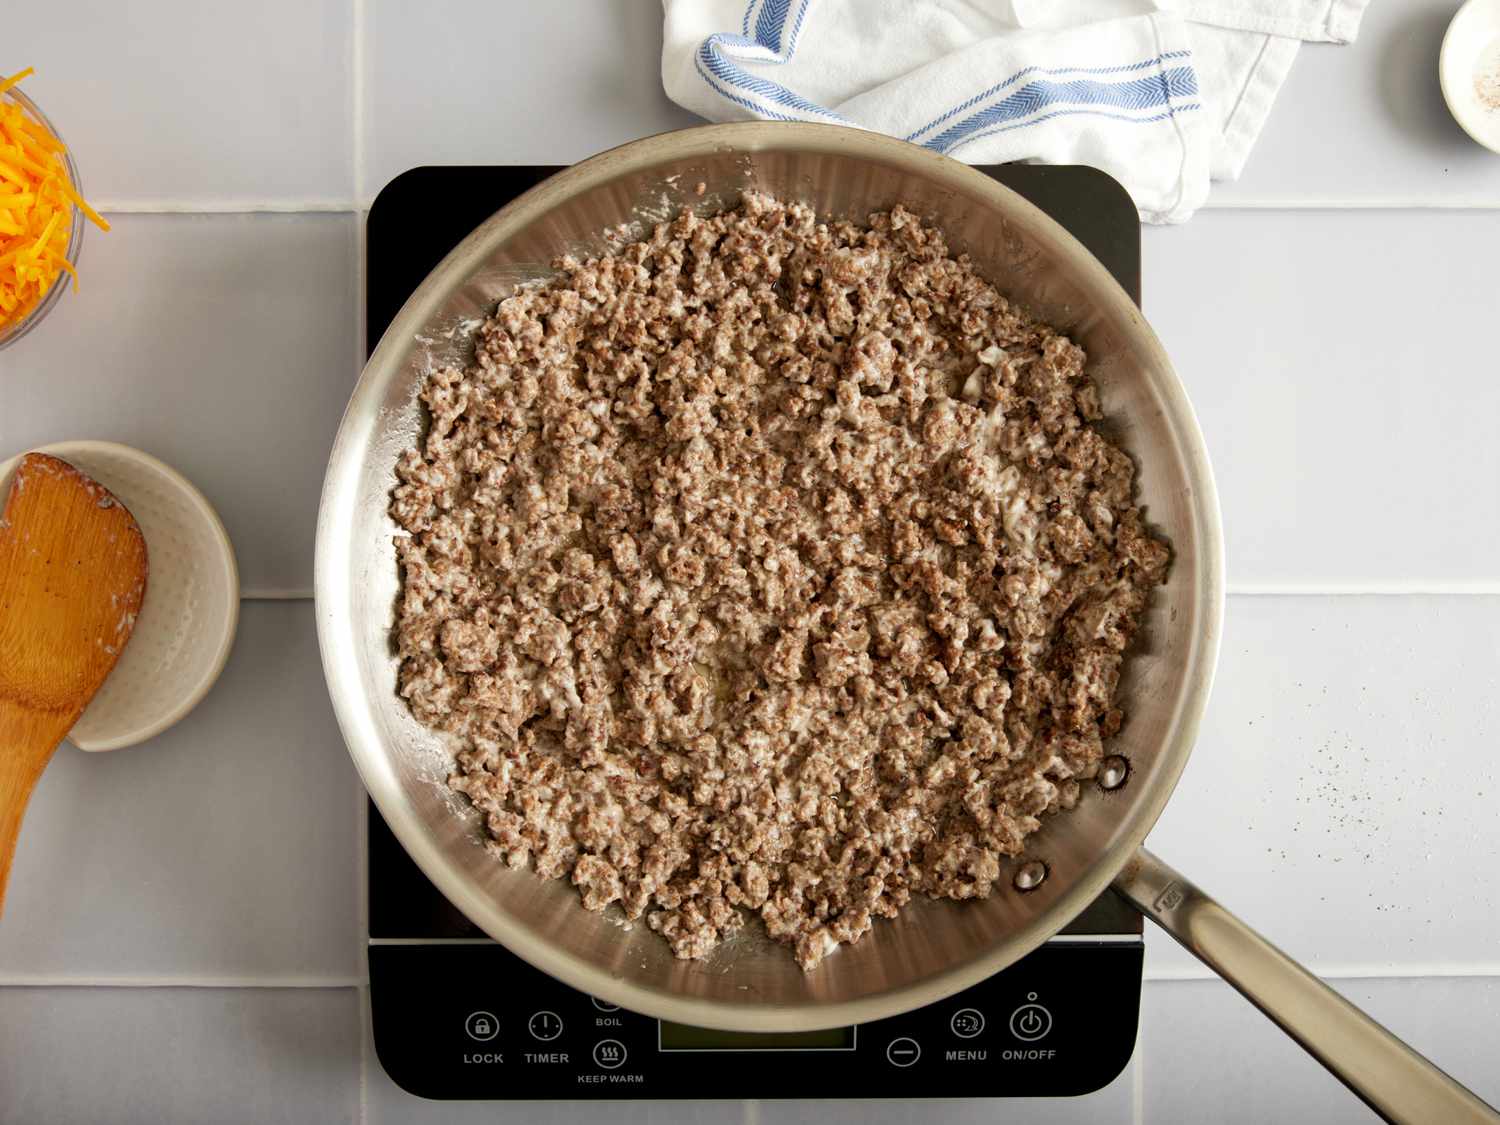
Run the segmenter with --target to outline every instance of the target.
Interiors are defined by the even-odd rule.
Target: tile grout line
[[[1477,961],[1471,964],[1457,963],[1417,963],[1401,966],[1374,964],[1335,964],[1319,965],[1316,961],[1303,963],[1306,969],[1321,980],[1346,980],[1485,979],[1500,979],[1500,962]],[[1169,984],[1208,981],[1226,983],[1217,973],[1200,966],[1146,968],[1143,974],[1143,982]]]
[[[368,986],[363,986],[357,989],[360,1017],[360,1040],[358,1053],[357,1092],[357,1108],[359,1125],[368,1125],[369,1115],[369,1074],[370,1070],[369,1047],[372,1037],[372,1020],[370,1006],[370,992]]]
[[[366,63],[368,16],[365,0],[351,0],[352,33],[351,38],[351,123],[352,133],[351,156],[352,165],[351,186],[353,197],[349,209],[358,212],[365,192],[365,177],[364,160],[366,144],[366,96],[365,67]]]
[[[147,216],[297,215],[302,214],[328,215],[354,213],[360,209],[351,199],[299,200],[230,199],[205,202],[143,199],[138,201],[107,201],[95,207],[102,215]]]
[[[1272,582],[1226,583],[1226,595],[1233,597],[1322,597],[1487,596],[1500,595],[1500,582],[1487,579],[1457,579],[1449,581],[1375,581],[1352,582],[1340,585],[1319,585],[1314,583]]]
[[[1219,212],[1240,211],[1358,211],[1381,210],[1438,211],[1471,211],[1480,212],[1500,209],[1500,198],[1472,196],[1449,199],[1432,199],[1415,196],[1372,197],[1358,200],[1342,199],[1335,197],[1302,196],[1279,200],[1227,200],[1216,202],[1211,198],[1198,210]]]
[[[118,976],[81,977],[56,974],[0,974],[0,988],[77,988],[162,989],[284,990],[337,991],[356,989],[362,984],[358,976],[302,977],[268,976],[184,977]]]
[[[366,83],[367,39],[369,15],[365,0],[350,0],[351,32],[350,51],[351,189],[353,194],[355,306],[353,312],[354,376],[356,381],[366,359],[367,232],[364,217],[356,204],[364,197],[366,132]],[[359,1021],[356,1105],[358,1125],[369,1125],[370,1046],[373,1041],[373,1023],[364,940],[368,934],[369,903],[368,898],[368,803],[363,786],[357,783],[353,788],[356,802],[355,832],[356,930],[354,934],[356,973],[362,982],[357,991]]]
[[[168,199],[106,200],[95,206],[104,215],[153,215],[302,214],[357,213],[368,208],[366,196],[360,194],[351,199],[229,199],[214,201],[175,200]],[[1500,209],[1500,200],[1477,199],[1449,201],[1401,197],[1388,199],[1358,200],[1321,199],[1209,202],[1199,211],[1210,212],[1268,212],[1301,213],[1312,211],[1390,211],[1484,213]],[[354,149],[362,155],[362,138],[356,136]]]

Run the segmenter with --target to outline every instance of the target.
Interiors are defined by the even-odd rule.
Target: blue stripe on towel
[[[1178,114],[1198,110],[1202,103],[1192,102],[1186,104],[1169,106],[1166,111],[1150,117],[1142,118],[1103,110],[1083,109],[1067,109],[1054,111],[1033,119],[1001,126],[976,134],[956,143],[955,148],[1001,133],[1024,128],[1060,117],[1073,116],[1089,116],[1102,117],[1141,124],[1154,123],[1169,119]]]
[[[1042,80],[1027,83],[998,102],[976,113],[925,142],[924,146],[945,154],[975,133],[1000,124],[1014,122],[1058,105],[1101,107],[1115,110],[1136,111],[1165,106],[1170,116],[1171,99],[1198,95],[1198,85],[1192,67],[1174,67],[1158,76],[1145,77],[1121,83],[1109,83],[1080,79],[1058,82]],[[1121,120],[1132,120],[1128,114],[1116,113]]]
[[[842,123],[849,123],[846,118],[800,95],[780,84],[754,75],[737,66],[728,56],[717,49],[720,44],[741,42],[737,37],[714,34],[705,39],[698,52],[700,75],[706,70],[726,86],[733,88],[741,94],[758,96],[781,106],[824,117]]]
[[[1064,76],[1083,75],[1101,77],[1129,74],[1192,56],[1190,51],[1180,49],[1137,62],[1106,67],[1027,67],[937,117],[905,138],[909,142],[1026,79],[1032,79],[1002,98],[922,143],[935,151],[947,153],[971,141],[1069,115],[1090,115],[1147,124],[1200,106],[1178,104],[1173,100],[1199,95],[1197,79],[1190,63],[1120,83]],[[783,121],[806,120],[808,116],[854,125],[848,119],[777,82],[758,76],[740,66],[735,52],[746,52],[754,62],[780,66],[792,59],[811,0],[748,0],[742,19],[742,34],[715,33],[702,42],[694,62],[699,75],[716,94],[762,118]],[[1164,106],[1165,112],[1142,118],[1138,112]]]
[[[1022,69],[1001,82],[974,96],[909,134],[903,139],[913,141],[922,134],[1001,91],[1023,78],[1036,74],[1058,77],[1067,74],[1108,75],[1133,72],[1170,60],[1189,57],[1191,52],[1186,49],[1162,54],[1139,62],[1106,67],[1071,67],[1049,68],[1030,66]]]
[[[709,36],[701,44],[695,62],[700,76],[719,95],[760,115],[776,120],[801,120],[805,118],[775,112],[749,99],[756,97],[804,114],[822,117],[844,124],[854,124],[846,118],[778,83],[757,76],[742,68],[723,47],[746,48],[769,51],[773,57],[762,61],[778,65],[784,64],[792,57],[811,0],[800,0],[786,49],[782,50],[781,43],[793,0],[764,0],[755,24],[755,38],[718,33]],[[747,33],[757,0],[750,0],[742,19],[742,27]]]
[[[803,119],[767,109],[759,104],[738,96],[718,84],[703,67],[702,62],[695,58],[695,64],[700,75],[708,86],[725,99],[749,110],[757,116],[766,119],[781,121],[799,121]]]
[[[755,40],[762,46],[778,54],[781,52],[781,37],[790,6],[790,0],[766,0],[756,24]]]

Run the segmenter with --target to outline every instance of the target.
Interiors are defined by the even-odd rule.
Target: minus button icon
[[[919,1058],[921,1053],[919,1044],[911,1038],[903,1037],[892,1041],[886,1048],[886,1056],[889,1063],[894,1066],[903,1068],[913,1065]]]

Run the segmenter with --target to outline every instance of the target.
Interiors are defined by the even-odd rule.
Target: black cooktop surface
[[[369,810],[369,965],[376,1054],[391,1077],[410,1092],[432,1098],[553,1099],[606,1098],[950,1097],[1083,1094],[1100,1088],[1119,1074],[1134,1050],[1142,971],[1141,917],[1110,892],[1095,902],[1055,939],[998,975],[946,1001],[875,1024],[795,1035],[743,1035],[683,1027],[616,1009],[538,972],[492,941],[441,896],[401,848],[372,805]],[[386,327],[422,279],[458,242],[502,205],[560,169],[540,165],[413,168],[388,184],[372,205],[367,222],[367,346],[372,351]],[[1048,212],[1085,244],[1140,303],[1140,239],[1136,210],[1119,184],[1091,168],[1010,165],[981,169]],[[745,1066],[751,1052],[773,1065]]]

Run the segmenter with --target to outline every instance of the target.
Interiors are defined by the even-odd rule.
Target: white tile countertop
[[[239,639],[221,682],[190,718],[145,746],[111,755],[60,749],[31,804],[0,935],[0,1122],[871,1122],[1368,1121],[1372,1115],[1251,1008],[1158,933],[1148,933],[1147,978],[1136,1058],[1112,1086],[1086,1098],[1043,1102],[422,1103],[394,1087],[373,1057],[361,983],[362,796],[324,694],[310,600],[313,519],[326,452],[363,357],[363,208],[397,172],[422,163],[566,163],[645,134],[695,123],[659,89],[660,6],[653,0],[415,5],[395,0],[161,0],[148,6],[71,0],[8,11],[0,72],[38,67],[27,86],[76,150],[85,187],[115,227],[85,235],[83,288],[22,344],[0,354],[0,456],[62,438],[107,438],[142,447],[183,470],[219,508],[238,551],[245,596]],[[1185,226],[1145,231],[1144,304],[1186,381],[1213,455],[1228,536],[1230,598],[1217,687],[1196,753],[1150,844],[1489,1101],[1500,1099],[1500,587],[1500,363],[1492,340],[1500,311],[1500,160],[1471,145],[1444,112],[1435,61],[1451,0],[1376,0],[1352,48],[1304,48],[1240,183],[1216,186],[1209,207]]]

